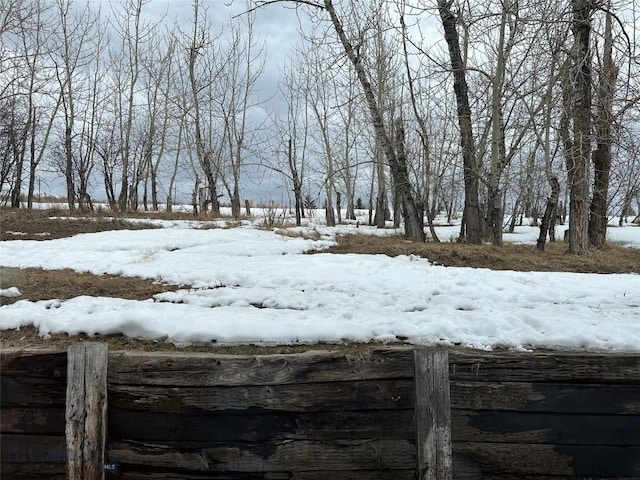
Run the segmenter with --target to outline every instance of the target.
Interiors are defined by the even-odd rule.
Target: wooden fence
[[[364,353],[314,352],[291,355],[245,356],[175,353],[107,352],[105,344],[81,344],[70,347],[69,352],[1,350],[1,479],[217,479],[517,479],[640,479],[640,355],[448,351],[435,350],[386,349]]]

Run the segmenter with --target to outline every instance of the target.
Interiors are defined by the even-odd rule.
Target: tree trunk
[[[374,207],[373,196],[374,192],[375,174],[375,169],[373,169],[372,172],[370,187],[369,195],[368,208],[368,225],[374,225],[375,220],[374,213]]]
[[[376,139],[376,146],[374,152],[375,164],[377,183],[377,192],[376,201],[374,222],[377,228],[385,228],[385,224],[387,207],[387,198],[385,176],[382,148]]]
[[[209,191],[209,199],[211,203],[212,213],[216,216],[220,214],[217,189],[217,175],[214,175],[211,163],[211,152],[207,152],[205,149],[201,127],[200,98],[198,94],[200,90],[196,80],[195,63],[204,47],[203,40],[198,40],[198,25],[199,3],[195,1],[193,5],[194,21],[194,28],[193,35],[189,49],[188,66],[189,79],[193,103],[194,115],[194,128],[197,157],[206,177]]]
[[[291,136],[288,141],[287,157],[290,170],[291,170],[292,178],[295,207],[296,226],[301,226],[301,219],[303,215],[303,206],[302,185],[293,156],[293,141]]]
[[[139,50],[141,39],[141,13],[144,2],[141,0],[136,0],[127,11],[127,15],[133,17],[134,23],[134,27],[133,38],[130,37],[126,39],[129,51],[129,58],[130,62],[128,66],[131,74],[129,81],[127,99],[127,107],[124,142],[122,153],[122,169],[121,190],[118,200],[118,204],[121,211],[127,211],[127,198],[137,197],[137,192],[129,192],[129,173],[131,158],[131,152],[132,130],[134,118],[134,109],[136,97],[136,87],[139,75]]]
[[[334,213],[332,202],[329,196],[325,199],[325,215],[326,225],[329,226],[334,227],[336,224],[335,215],[335,211]]]
[[[107,197],[107,200],[111,210],[115,211],[117,208],[117,202],[115,197],[115,193],[114,189],[113,180],[111,173],[105,168],[105,171],[103,175],[103,181],[105,189],[105,193]]]
[[[569,253],[579,255],[587,255],[589,245],[588,231],[589,207],[588,201],[589,191],[589,164],[591,153],[591,54],[589,48],[591,26],[590,17],[593,8],[590,0],[572,0],[573,16],[572,29],[574,37],[573,56],[573,67],[572,76],[574,81],[573,112],[574,139],[571,152],[572,160],[572,170],[570,188],[569,239]]]
[[[507,24],[512,25],[510,28],[513,33],[513,24],[510,20],[512,5],[508,2],[503,2],[501,19],[498,39],[496,68],[493,76],[492,87],[491,139],[491,166],[489,178],[489,191],[486,216],[487,222],[487,231],[494,246],[503,246],[502,231],[503,219],[501,215],[503,211],[502,205],[503,199],[500,186],[502,174],[507,164],[502,104],[506,71],[506,64],[508,57],[508,53],[511,49],[511,39],[507,42],[505,38]]]
[[[462,59],[456,26],[456,17],[450,9],[450,3],[446,0],[438,0],[438,7],[444,29],[445,38],[449,51],[454,80],[454,91],[456,96],[458,120],[459,124],[464,168],[465,202],[464,209],[464,222],[466,226],[466,240],[470,243],[477,244],[481,243],[482,232],[478,193],[478,170],[471,118],[471,110],[468,97],[468,87],[466,81],[465,69]]]
[[[608,221],[607,212],[609,183],[611,167],[612,121],[613,123],[612,106],[613,98],[617,76],[617,69],[613,63],[612,52],[612,37],[611,14],[608,10],[606,17],[603,63],[599,78],[599,86],[597,96],[596,139],[597,146],[592,156],[594,167],[594,180],[593,195],[590,206],[590,214],[588,230],[590,244],[597,248],[602,248],[606,240],[606,233]]]
[[[400,226],[400,219],[402,215],[402,202],[395,184],[393,181],[391,186],[392,190],[393,222],[393,228],[397,230]],[[406,156],[404,148],[404,128],[402,120],[399,116],[394,122],[395,146],[398,155]],[[421,207],[416,209],[421,212]]]
[[[347,37],[333,5],[332,0],[324,0],[324,5],[330,16],[334,28],[347,55],[354,67],[359,80],[363,88],[371,116],[376,138],[380,140],[403,205],[403,214],[405,225],[405,236],[410,240],[416,242],[424,242],[425,236],[422,223],[411,189],[411,185],[407,170],[406,157],[402,155],[397,155],[392,142],[388,137],[382,114],[377,104],[373,90],[362,63],[352,44]]]
[[[218,199],[217,180],[217,176],[213,172],[211,168],[210,160],[206,158],[204,168],[204,172],[207,179],[209,201],[211,205],[211,211],[212,215],[216,216],[220,216],[220,204]]]
[[[72,140],[72,126],[67,126],[65,130],[65,174],[68,208],[73,211],[75,207],[75,190],[73,174],[73,163]]]
[[[548,199],[544,215],[540,227],[540,233],[537,242],[537,251],[544,252],[547,233],[555,224],[555,212],[557,207],[559,196],[560,186],[556,177],[552,177],[550,180],[552,190],[549,198]]]
[[[297,184],[294,188],[295,208],[296,226],[301,226],[302,210],[303,206],[303,202],[302,193],[300,188]]]
[[[234,184],[234,188],[231,200],[231,204],[232,216],[234,220],[238,220],[242,217],[241,210],[241,203],[239,189],[239,185],[235,184],[235,182],[238,180],[234,179]]]
[[[495,185],[490,185],[489,190],[486,215],[488,220],[487,224],[491,240],[494,246],[503,246],[502,231],[502,226],[504,218],[503,211],[503,201],[502,191]]]
[[[397,229],[400,228],[400,221],[402,214],[402,204],[396,188],[392,188],[393,198],[393,228]],[[418,210],[421,211],[420,207]]]
[[[24,126],[19,133],[19,137],[15,135],[15,132],[11,134],[12,138],[11,144],[15,167],[15,176],[13,188],[11,192],[11,204],[12,208],[20,208],[21,202],[22,177],[23,173],[23,167],[26,148],[26,141],[29,129],[30,129],[31,116],[29,112],[29,118]]]

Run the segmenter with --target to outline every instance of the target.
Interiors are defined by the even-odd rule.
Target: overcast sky
[[[302,41],[299,31],[301,25],[310,26],[307,7],[296,8],[293,3],[275,4],[256,10],[254,16],[254,34],[258,45],[264,44],[265,57],[264,70],[257,83],[254,94],[260,103],[264,115],[275,116],[284,106],[278,90],[280,79],[280,71],[287,61],[294,45]],[[193,0],[147,0],[142,9],[142,22],[151,25],[165,25],[171,29],[176,23],[184,32],[189,33],[193,25]],[[229,32],[233,23],[244,25],[243,15],[250,7],[248,0],[202,0],[201,8],[205,9],[214,34],[220,33],[222,38]],[[272,200],[280,202],[287,199],[279,176],[262,168],[257,172],[249,173],[249,177],[245,176],[242,188],[242,197],[256,200]],[[122,12],[129,0],[76,0],[72,7],[80,11],[88,3],[95,8],[99,2],[103,16],[111,16],[113,12]],[[190,202],[193,183],[191,172],[185,172],[189,177],[178,181],[178,189],[179,201]],[[52,179],[46,190],[54,194],[64,195],[65,189],[63,179]],[[97,197],[101,198],[105,195],[97,186]]]
[[[292,46],[301,41],[299,30],[300,22],[308,22],[304,9],[294,8],[286,3],[281,3],[258,9],[255,13],[254,32],[258,43],[264,42],[266,49],[265,69],[259,83],[260,96],[268,99],[276,93],[280,77],[279,70],[286,60]],[[148,0],[143,9],[143,18],[152,24],[163,23],[170,27],[176,22],[182,28],[186,31],[192,28],[193,16],[192,0]],[[214,31],[225,33],[229,31],[232,22],[243,23],[242,18],[237,17],[248,10],[248,0],[203,0],[203,4],[214,27]],[[99,1],[113,9],[118,9],[118,4],[124,6],[127,0],[84,0],[93,3]]]

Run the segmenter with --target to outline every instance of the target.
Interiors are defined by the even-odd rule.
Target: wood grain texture
[[[518,410],[536,412],[563,413],[591,413],[625,415],[640,415],[640,385],[542,383],[516,382],[479,382],[457,381],[451,383],[451,408],[483,410]]]
[[[110,442],[109,458],[116,461],[125,468],[136,466],[152,466],[158,468],[175,468],[198,472],[208,471],[217,472],[262,472],[303,471],[402,470],[416,463],[414,443],[409,441],[379,439],[381,440],[346,440],[329,442],[288,440],[279,442],[272,442],[237,444],[224,444],[199,450],[181,450],[159,445],[136,442]]]
[[[296,479],[377,480],[418,478],[418,447],[427,441],[416,435],[416,414],[432,404],[414,382],[413,351],[406,349],[382,349],[356,355],[328,352],[267,356],[237,356],[181,353],[108,353],[108,384],[110,437],[107,458],[119,464],[119,472],[107,478],[144,479]],[[640,479],[640,405],[640,356],[634,354],[538,352],[478,352],[449,350],[449,362],[453,471],[455,480],[614,480]],[[1,479],[65,478],[66,443],[63,435],[67,352],[2,350],[0,356],[2,455]]]
[[[247,410],[252,408],[289,411],[339,411],[362,410],[406,409],[413,408],[414,402],[413,382],[408,380],[370,380],[343,382],[257,386],[217,387],[168,387],[133,385],[110,385],[109,401],[115,408],[187,414],[225,410]]]
[[[244,356],[197,354],[129,352],[111,353],[109,363],[109,384],[119,384],[171,386],[225,386],[298,384],[318,382],[352,381],[370,379],[413,378],[412,354],[410,349],[391,349],[346,355],[339,352],[310,352],[298,354],[258,356]]]
[[[254,410],[250,413],[234,411],[222,411],[216,414],[204,415],[182,415],[158,412],[130,411],[111,408],[109,415],[109,435],[111,440],[124,440],[145,441],[166,444],[182,449],[191,448],[203,448],[219,442],[261,442],[275,440],[318,440],[361,439],[380,438],[413,440],[415,433],[413,410],[401,410],[334,412],[275,412]]]
[[[107,343],[83,343],[70,346],[68,350],[66,410],[65,419],[66,423],[65,431],[67,450],[67,472],[69,480],[104,480],[103,466],[106,440],[107,384],[107,368],[108,362]]]
[[[416,480],[415,470],[393,470],[389,471],[373,470],[351,471],[325,471],[293,472],[289,471],[277,472],[209,472],[204,473],[192,472],[182,472],[153,469],[146,469],[139,471],[127,467],[121,477],[127,480],[147,480],[151,479],[158,480]]]
[[[565,353],[555,352],[551,353],[525,352],[471,352],[451,351],[450,356],[450,382],[467,381],[511,382],[552,382],[575,383],[634,385],[640,384],[640,354],[604,353]]]
[[[65,441],[65,436],[12,434],[6,434],[4,433],[0,435],[0,464],[2,467],[0,470],[4,470],[5,466],[11,464],[23,464],[31,467],[36,472],[46,468],[38,464],[59,464],[64,465],[66,460]]]
[[[66,480],[66,466],[63,464],[54,464],[40,463],[35,469],[33,464],[3,464],[0,470],[0,480]]]
[[[507,411],[486,411],[460,410],[454,409],[452,413],[452,434],[456,441],[475,441],[505,443],[521,443],[528,444],[537,443],[557,445],[597,445],[640,446],[640,416],[614,415],[554,414],[550,413]]]
[[[519,475],[528,478],[540,475],[552,475],[578,477],[582,476],[595,477],[601,476],[610,477],[633,477],[640,478],[640,447],[598,446],[581,446],[571,445],[561,446],[538,444],[519,444],[480,442],[453,442],[454,458],[459,458],[461,462],[465,462],[468,470],[474,468],[484,478],[493,478],[493,475]]]
[[[63,408],[65,404],[66,382],[66,378],[43,378],[24,376],[9,376],[4,374],[0,376],[0,390],[2,394],[0,397],[0,408],[21,407],[44,407],[59,406]]]
[[[451,430],[448,355],[446,350],[437,349],[418,349],[414,351],[415,373],[415,417],[418,479],[423,480],[448,480],[452,479]]]
[[[65,425],[65,410],[63,407],[53,408],[42,407],[38,408],[11,407],[0,409],[0,428],[3,433],[24,433],[50,435],[54,435],[59,434],[64,431]]]
[[[11,348],[7,349],[0,349],[0,371],[2,375],[15,376],[14,375],[45,378],[57,378],[66,376],[66,368],[67,354],[66,350],[56,349],[24,349]]]

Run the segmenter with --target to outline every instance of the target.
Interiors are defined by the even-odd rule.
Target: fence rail
[[[72,345],[68,351],[44,351],[0,350],[1,479],[250,479],[461,479],[640,479],[640,356],[634,354],[481,352],[459,350],[390,348],[357,354],[314,352],[289,355],[241,356],[183,353],[108,352],[105,343]]]

